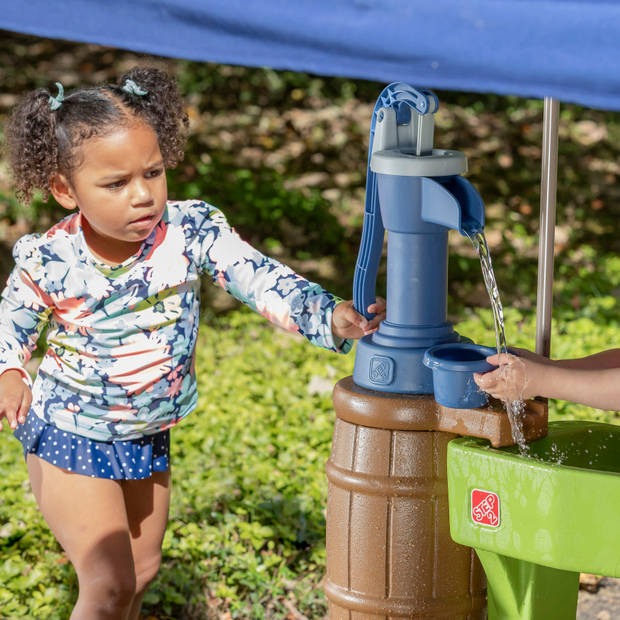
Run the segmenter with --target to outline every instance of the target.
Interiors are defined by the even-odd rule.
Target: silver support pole
[[[552,299],[554,256],[554,245],[556,209],[559,106],[559,101],[546,96],[544,105],[542,155],[539,240],[536,331],[536,352],[547,357],[550,355],[550,348],[552,313]]]

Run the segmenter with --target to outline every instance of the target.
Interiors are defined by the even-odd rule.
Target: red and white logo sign
[[[476,489],[471,490],[471,518],[476,523],[493,527],[498,527],[500,524],[500,500],[497,494],[487,491]]]

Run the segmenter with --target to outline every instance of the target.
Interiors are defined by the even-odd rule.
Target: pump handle
[[[361,242],[354,275],[353,298],[355,309],[369,320],[375,316],[366,310],[375,300],[377,273],[381,258],[385,231],[381,217],[378,198],[376,177],[370,166],[377,118],[382,109],[389,108],[395,109],[398,123],[409,123],[412,110],[419,114],[435,113],[438,107],[438,100],[434,93],[423,89],[419,90],[405,83],[396,82],[387,86],[378,97],[371,119],[366,188],[365,208]]]

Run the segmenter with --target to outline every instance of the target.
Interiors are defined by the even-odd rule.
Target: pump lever
[[[405,83],[396,82],[387,86],[378,97],[375,109],[375,114],[379,108],[398,108],[401,104],[405,104],[410,108],[420,114],[434,114],[438,108],[438,99],[434,93],[428,90],[422,89],[417,89]]]
[[[370,167],[370,160],[375,147],[381,150],[402,146],[414,150],[417,155],[425,155],[432,151],[433,133],[433,115],[438,108],[438,100],[435,94],[425,89],[417,89],[405,83],[396,82],[387,86],[380,94],[375,105],[371,121],[364,220],[360,247],[354,275],[353,297],[355,309],[369,319],[375,317],[366,310],[375,300],[376,281],[385,232],[379,209],[375,174]]]

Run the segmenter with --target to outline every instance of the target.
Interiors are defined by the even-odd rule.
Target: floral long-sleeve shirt
[[[83,236],[79,212],[68,216],[43,235],[27,235],[18,241],[13,252],[16,263],[0,301],[0,373],[12,368],[23,370],[45,324],[47,348],[33,386],[31,413],[58,428],[100,441],[132,439],[172,427],[195,407],[197,401],[194,354],[199,322],[199,281],[202,273],[211,275],[215,283],[271,321],[288,330],[299,332],[315,345],[336,351],[349,351],[351,341],[335,342],[331,329],[332,312],[339,299],[277,261],[262,254],[238,237],[219,210],[201,201],[169,202],[160,222],[135,255],[113,268],[97,260],[89,250]]]

